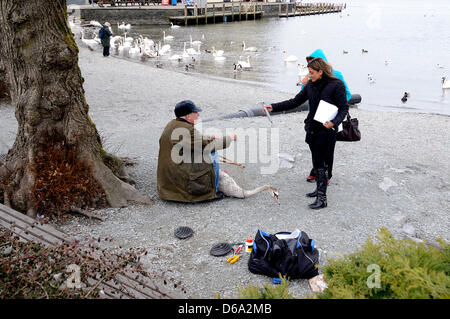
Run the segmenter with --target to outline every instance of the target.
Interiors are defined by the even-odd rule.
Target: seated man
[[[219,164],[215,151],[226,148],[230,145],[232,140],[236,141],[236,134],[232,133],[222,138],[216,136],[210,137],[203,136],[194,126],[198,119],[200,110],[190,99],[178,103],[175,107],[176,118],[167,124],[159,140],[160,144],[157,173],[157,186],[159,197],[165,200],[185,202],[195,202],[224,197],[223,194],[217,194],[219,173]]]

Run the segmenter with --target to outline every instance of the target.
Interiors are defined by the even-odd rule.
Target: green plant
[[[328,286],[322,294],[314,296],[321,299],[338,298],[360,299],[367,298],[411,299],[450,298],[450,245],[442,240],[439,240],[440,247],[437,248],[410,240],[396,240],[388,230],[383,228],[376,237],[379,241],[375,242],[369,237],[364,245],[354,253],[335,260],[330,260],[329,265],[323,267],[324,279]],[[379,284],[374,287],[370,283],[376,274],[369,270],[372,264],[379,270]]]

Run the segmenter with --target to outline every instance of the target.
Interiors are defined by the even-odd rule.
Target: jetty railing
[[[111,6],[122,6],[122,5],[126,6],[130,5],[131,6],[137,5],[140,7],[146,5],[151,5],[149,4],[157,5],[162,3],[162,0],[98,0],[96,4],[100,7],[106,7],[104,6],[108,4]]]
[[[230,22],[246,20],[253,20],[263,18],[263,2],[252,1],[248,2],[231,0],[232,1],[225,3],[207,3],[204,7],[200,8],[195,4],[192,6],[185,5],[184,10],[184,16],[173,16],[169,18],[172,23],[180,25],[197,24],[204,24],[220,22]]]
[[[309,15],[322,14],[340,12],[346,7],[346,4],[340,3],[341,4],[329,3],[296,3],[296,5],[292,7],[290,12],[289,9],[289,3],[279,3],[279,17],[284,17],[288,18],[288,17]]]

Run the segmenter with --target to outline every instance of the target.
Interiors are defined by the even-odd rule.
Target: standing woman
[[[316,197],[316,201],[308,206],[313,209],[319,209],[327,206],[327,201],[326,192],[328,183],[326,173],[326,160],[334,151],[334,146],[336,142],[337,127],[344,119],[348,111],[348,107],[346,95],[346,91],[344,83],[333,75],[333,71],[331,66],[321,58],[315,58],[308,62],[309,75],[311,80],[306,85],[294,98],[284,101],[265,106],[269,112],[278,112],[292,109],[309,100],[309,112],[305,120],[306,142],[310,146],[312,153],[313,164],[317,171],[316,184],[317,186],[315,191],[306,195],[310,197]],[[321,99],[338,107],[338,112],[336,116],[333,120],[322,123],[313,119]]]
[[[105,22],[104,26],[102,27],[103,29],[103,34],[101,38],[101,43],[103,47],[103,55],[104,57],[108,57],[110,54],[110,38],[112,34],[111,30],[110,29],[111,26],[109,22]]]

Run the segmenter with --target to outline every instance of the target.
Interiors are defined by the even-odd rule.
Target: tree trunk
[[[88,116],[89,107],[84,96],[83,80],[78,64],[78,49],[67,23],[66,0],[35,0],[31,1],[15,0],[0,0],[0,58],[5,66],[18,126],[18,133],[14,144],[4,159],[0,161],[0,198],[5,204],[30,215],[53,209],[64,211],[72,207],[86,208],[101,204],[103,198],[111,207],[124,207],[130,201],[149,203],[152,201],[146,196],[140,195],[132,186],[119,179],[116,175],[124,175],[120,170],[120,160],[105,152],[95,126]],[[113,172],[112,167],[119,168]]]
[[[0,102],[5,101],[10,101],[10,94],[9,85],[7,82],[6,77],[7,79],[6,72],[6,71],[1,60],[0,61]]]

